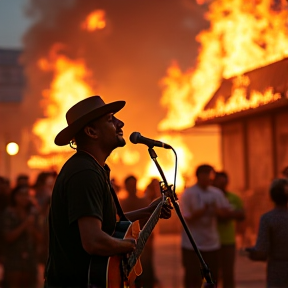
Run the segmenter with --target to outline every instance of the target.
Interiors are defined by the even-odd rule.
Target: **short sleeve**
[[[203,208],[203,204],[200,199],[200,197],[197,197],[198,195],[196,190],[193,190],[193,187],[190,187],[185,190],[182,195],[181,198],[180,204],[181,212],[185,218],[189,218],[193,212],[202,208]]]
[[[94,216],[103,221],[104,194],[107,190],[104,186],[106,183],[102,176],[96,172],[92,170],[84,170],[74,175],[69,179],[67,187],[68,210],[69,222],[70,224],[76,220],[84,216]]]

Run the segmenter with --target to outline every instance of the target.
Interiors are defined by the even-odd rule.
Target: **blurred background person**
[[[282,171],[281,173],[283,178],[284,178],[288,179],[288,166],[286,166]]]
[[[217,221],[219,216],[223,217],[230,212],[231,206],[220,189],[212,186],[214,180],[215,174],[214,168],[206,163],[197,167],[196,174],[197,182],[192,186],[185,189],[180,199],[180,206],[182,214],[201,254],[208,267],[210,268],[213,280],[217,282],[218,278],[218,259],[220,248],[220,240],[217,227]],[[183,229],[181,238],[182,256],[182,262],[184,270],[184,288],[200,288],[202,284],[202,276],[200,270],[200,263],[198,258],[185,231]]]
[[[47,201],[51,198],[53,188],[57,174],[54,172],[48,171],[44,171],[39,173],[33,186],[32,187],[34,190],[35,197],[39,206],[41,207],[46,205]]]
[[[288,219],[288,211],[287,207],[288,199],[288,180],[283,178],[281,179],[275,179],[270,186],[270,196],[274,204],[274,209],[262,215],[260,219],[259,229],[255,247],[246,248],[249,259],[256,261],[267,261],[267,273],[266,277],[267,281],[267,288],[273,288],[288,287],[288,231],[287,227]]]
[[[37,175],[35,183],[32,187],[34,191],[35,200],[36,200],[35,206],[36,206],[38,211],[37,224],[42,236],[40,241],[38,243],[37,247],[38,281],[39,285],[43,283],[44,275],[44,270],[48,257],[48,245],[49,247],[48,236],[49,233],[48,228],[48,215],[50,204],[52,192],[55,181],[57,174],[53,171],[42,171]]]
[[[15,186],[20,186],[25,185],[30,186],[29,179],[29,175],[25,174],[19,174],[16,179],[16,183]]]
[[[232,208],[232,210],[226,215],[225,219],[218,218],[218,224],[217,222],[218,231],[220,238],[221,248],[220,246],[219,269],[219,277],[222,281],[223,288],[235,288],[235,274],[234,276],[235,268],[236,246],[236,221],[242,221],[245,219],[245,215],[241,198],[234,193],[227,191],[229,181],[227,173],[223,171],[215,173],[215,178],[212,186],[219,188],[223,193],[223,194],[229,202]]]
[[[145,265],[146,269],[145,274],[145,278],[150,280],[149,281],[145,280],[145,285],[147,285],[143,287],[152,288],[160,288],[161,284],[159,280],[156,275],[154,264],[154,245],[155,233],[157,233],[157,225],[156,225],[146,243],[144,250],[142,254],[141,259]],[[144,192],[144,196],[147,201],[147,203],[149,203],[153,201],[160,196],[161,196],[161,192],[159,180],[155,178],[153,178],[147,186]]]
[[[2,287],[3,277],[3,273],[4,269],[3,265],[4,261],[4,247],[3,230],[3,226],[1,221],[3,212],[8,207],[10,199],[10,191],[11,193],[10,181],[8,178],[0,176],[0,287]]]
[[[9,203],[10,199],[10,194],[11,190],[10,181],[8,178],[0,176],[0,215],[6,209]]]
[[[149,198],[143,197],[142,198],[137,195],[137,178],[133,175],[129,175],[131,176],[126,177],[124,181],[124,187],[127,193],[127,197],[123,199],[120,199],[121,206],[124,212],[128,212],[146,207],[151,202]],[[149,237],[143,250],[140,259],[143,270],[141,275],[137,277],[135,283],[137,288],[153,288],[156,281],[155,278],[153,266],[152,261],[153,261],[152,256],[153,250],[151,250],[151,243],[149,239],[153,237],[151,232],[150,238]],[[140,227],[142,228],[146,222],[140,221]],[[158,196],[159,198],[160,194],[159,192]]]
[[[140,209],[146,206],[147,206],[147,200],[144,198],[140,198],[137,194],[137,179],[134,175],[130,175],[125,178],[124,182],[124,186],[125,190],[127,193],[127,197],[121,200],[121,206],[124,212],[132,211],[135,210]]]
[[[116,194],[120,194],[119,193],[121,189],[121,187],[118,183],[116,179],[117,178],[112,178],[110,182],[111,182],[111,185],[114,190],[116,193]]]
[[[37,227],[37,216],[30,197],[29,188],[26,184],[21,186],[16,186],[11,192],[11,200],[9,205],[2,214],[2,223],[4,243],[4,249],[5,253],[4,260],[4,279],[5,287],[10,288],[20,287],[31,288],[36,287],[37,281],[37,244],[41,239],[41,234]]]

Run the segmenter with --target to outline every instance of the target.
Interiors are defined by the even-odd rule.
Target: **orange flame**
[[[199,118],[205,120],[230,114],[249,109],[255,108],[281,99],[281,93],[273,93],[273,87],[269,87],[263,94],[257,91],[252,91],[251,95],[249,99],[246,98],[246,90],[242,88],[235,89],[233,93],[226,103],[221,96],[216,103],[215,108],[203,111],[199,114]]]
[[[64,151],[69,151],[72,149],[65,147],[57,147],[54,143],[54,138],[60,130],[67,126],[65,119],[65,114],[70,107],[77,102],[83,99],[83,95],[92,95],[92,88],[86,83],[86,79],[90,74],[82,60],[72,60],[65,56],[60,54],[59,51],[61,47],[61,44],[55,44],[52,48],[48,57],[40,59],[38,63],[41,70],[46,71],[53,71],[54,75],[50,88],[43,91],[41,105],[43,107],[46,118],[40,119],[37,120],[33,127],[33,133],[37,135],[42,141],[38,151],[43,154],[48,154],[54,152]],[[29,167],[42,167],[48,160],[32,158],[28,162]]]
[[[100,30],[104,28],[105,28],[106,24],[105,15],[105,11],[103,10],[95,10],[88,15],[83,23],[82,22],[81,28],[83,29],[91,32],[96,30]]]
[[[222,78],[229,78],[233,76],[258,67],[264,66],[287,57],[288,53],[288,38],[287,23],[288,15],[287,4],[285,0],[274,1],[270,0],[257,1],[237,0],[225,1],[227,0],[218,0],[211,3],[206,18],[211,22],[211,26],[209,30],[201,32],[196,38],[201,44],[201,49],[199,54],[197,67],[184,72],[174,63],[168,68],[167,75],[162,81],[163,92],[161,101],[162,105],[168,109],[167,117],[161,121],[158,126],[160,130],[171,129],[180,129],[189,127],[194,125],[195,120],[215,91],[218,87]],[[246,101],[242,101],[245,107],[249,106]],[[267,100],[259,101],[261,104]],[[264,93],[263,98],[268,96]]]
[[[186,183],[186,178],[190,176],[192,172],[193,167],[190,165],[193,159],[193,155],[180,136],[172,137],[168,135],[163,135],[160,140],[165,143],[169,143],[174,148],[177,153],[178,163],[177,184],[176,182],[177,190],[182,191]],[[159,150],[159,158],[159,162],[163,167],[163,171],[166,177],[169,184],[174,184],[175,166],[175,158],[173,153],[167,153],[167,149],[166,152],[162,151],[162,156]],[[141,178],[139,182],[139,186],[142,190],[148,184],[147,181],[150,178],[159,178],[159,172],[154,162],[150,161],[147,165],[145,171],[145,178]]]

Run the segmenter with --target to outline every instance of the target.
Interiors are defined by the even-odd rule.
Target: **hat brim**
[[[101,117],[109,113],[115,113],[119,111],[125,106],[126,102],[124,101],[117,101],[115,102],[109,103],[95,109],[78,119],[59,132],[55,138],[54,143],[59,146],[63,146],[69,144],[70,142],[79,131],[87,124],[93,120]]]

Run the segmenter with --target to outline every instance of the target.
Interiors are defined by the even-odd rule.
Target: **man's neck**
[[[81,151],[86,153],[93,157],[98,164],[103,167],[105,166],[105,163],[107,158],[102,151],[96,149],[92,149],[88,147],[78,147],[80,148],[76,150],[79,151]]]
[[[197,182],[197,185],[203,190],[207,190],[207,189],[209,186],[201,184],[202,183]]]

